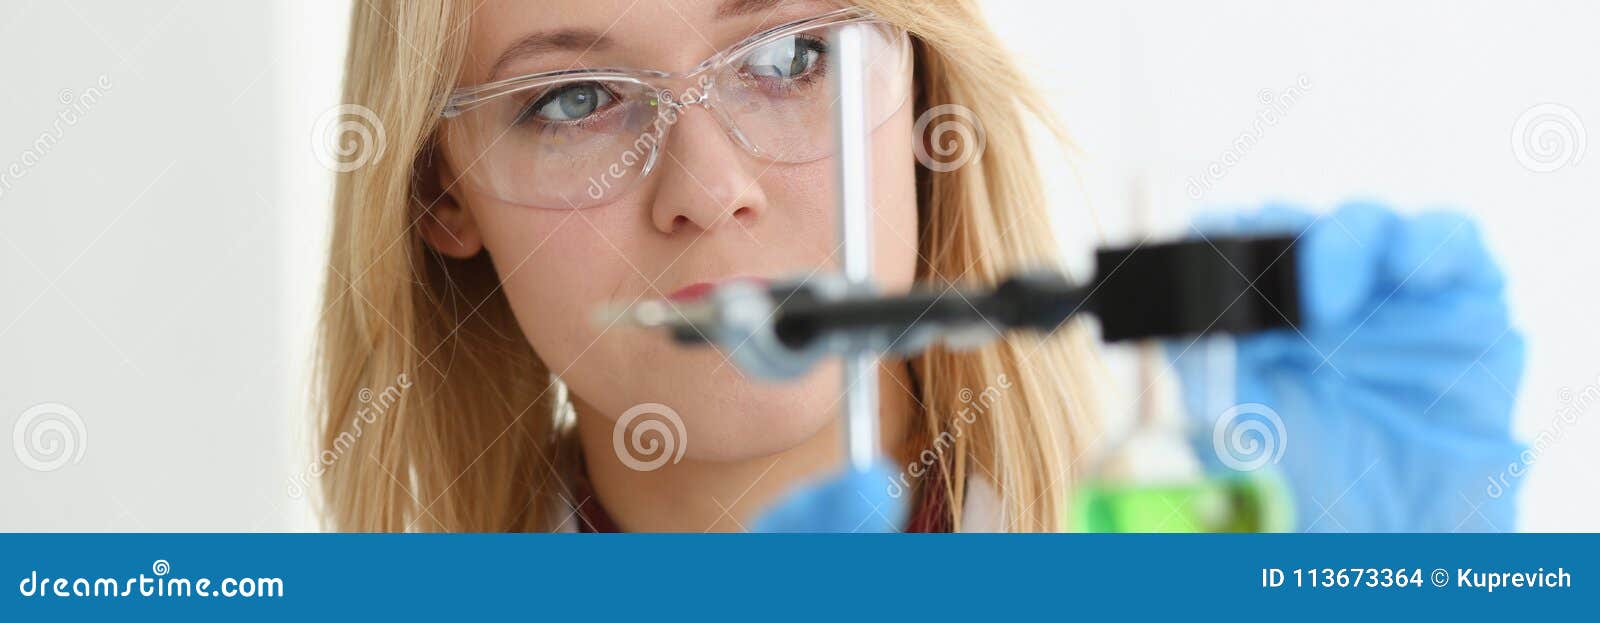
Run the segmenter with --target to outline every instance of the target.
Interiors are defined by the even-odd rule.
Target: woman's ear
[[[482,249],[482,238],[476,223],[469,209],[458,203],[450,195],[446,194],[441,196],[420,220],[419,225],[424,239],[430,246],[443,255],[457,259],[468,259],[478,254]]]
[[[441,254],[456,259],[467,259],[477,255],[483,248],[481,233],[469,208],[461,203],[447,191],[443,179],[446,175],[444,166],[435,166],[432,171],[422,171],[418,177],[425,203],[425,213],[418,223],[424,241]]]

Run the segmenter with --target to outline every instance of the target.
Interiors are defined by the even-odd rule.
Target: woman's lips
[[[696,282],[683,287],[668,294],[667,299],[674,302],[680,302],[698,299],[703,297],[711,291],[716,285],[706,282]]]
[[[761,286],[767,285],[768,280],[763,278],[750,276],[742,276],[722,280],[715,282],[698,282],[692,283],[675,290],[667,295],[667,300],[674,302],[682,302],[696,300],[707,295],[716,288],[729,283],[738,281],[751,282]]]

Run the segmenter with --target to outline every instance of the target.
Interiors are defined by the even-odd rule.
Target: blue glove
[[[1295,246],[1301,283],[1302,327],[1239,337],[1236,342],[1236,409],[1209,413],[1204,401],[1208,371],[1202,346],[1183,352],[1192,340],[1168,344],[1184,387],[1186,408],[1201,419],[1195,440],[1197,454],[1217,468],[1253,469],[1275,461],[1289,482],[1300,529],[1314,531],[1422,531],[1513,530],[1515,479],[1504,476],[1523,448],[1510,437],[1511,413],[1523,368],[1524,339],[1510,327],[1502,277],[1472,221],[1446,212],[1407,217],[1375,204],[1359,202],[1320,217],[1285,206],[1270,206],[1261,212],[1211,219],[1197,228],[1207,234],[1283,231],[1302,236]]]
[[[789,493],[773,508],[765,512],[755,523],[755,532],[895,532],[904,528],[908,514],[907,503],[900,498],[891,497],[883,483],[893,480],[897,472],[886,463],[880,463],[871,470],[861,471],[850,469],[818,483],[801,487]]]

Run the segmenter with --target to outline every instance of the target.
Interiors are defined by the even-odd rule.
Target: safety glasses
[[[865,32],[868,85],[872,86],[867,109],[869,126],[876,129],[903,105],[910,91],[910,38],[901,30],[859,9],[844,9],[769,29],[711,57],[690,71],[678,74],[637,69],[583,69],[538,73],[456,90],[444,109],[446,139],[452,152],[462,155],[458,183],[514,204],[549,209],[577,209],[609,203],[633,188],[653,171],[672,127],[696,105],[717,121],[729,139],[754,157],[780,163],[804,163],[827,157],[836,151],[829,113],[836,100],[831,87],[829,45],[840,28],[856,28]]]

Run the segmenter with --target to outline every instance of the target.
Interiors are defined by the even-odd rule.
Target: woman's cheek
[[[909,148],[913,140],[911,109],[909,103],[877,129],[873,136],[873,170],[872,185],[873,207],[876,217],[873,224],[875,277],[882,291],[892,293],[903,292],[911,287],[919,262],[920,227],[916,191],[916,162]]]
[[[842,251],[840,246],[835,159],[829,158],[809,163],[771,168],[762,178],[763,187],[773,207],[768,216],[781,224],[768,230],[783,232],[784,236],[764,246],[763,252],[775,255],[788,276],[805,276],[822,267],[816,274],[836,273],[841,269]],[[874,281],[882,292],[904,292],[912,285],[918,263],[919,239],[914,160],[907,150],[895,148],[908,142],[909,128],[885,127],[874,135],[874,160],[870,181],[874,267]]]
[[[623,295],[618,291],[634,273],[613,244],[601,238],[589,215],[563,211],[522,209],[499,213],[485,223],[485,246],[491,255],[504,292],[521,329],[537,353],[556,372],[572,365],[582,350],[601,330],[590,322],[595,309]]]
[[[919,254],[919,229],[915,174],[917,164],[909,147],[912,143],[912,121],[909,106],[905,106],[875,131],[872,138],[873,159],[870,180],[875,281],[883,292],[902,292],[910,288],[915,278]],[[769,217],[783,222],[775,231],[787,232],[782,240],[765,248],[768,253],[783,253],[785,268],[803,275],[821,265],[825,272],[839,270],[840,254],[835,159],[827,158],[807,163],[765,168],[760,181],[774,209]]]

